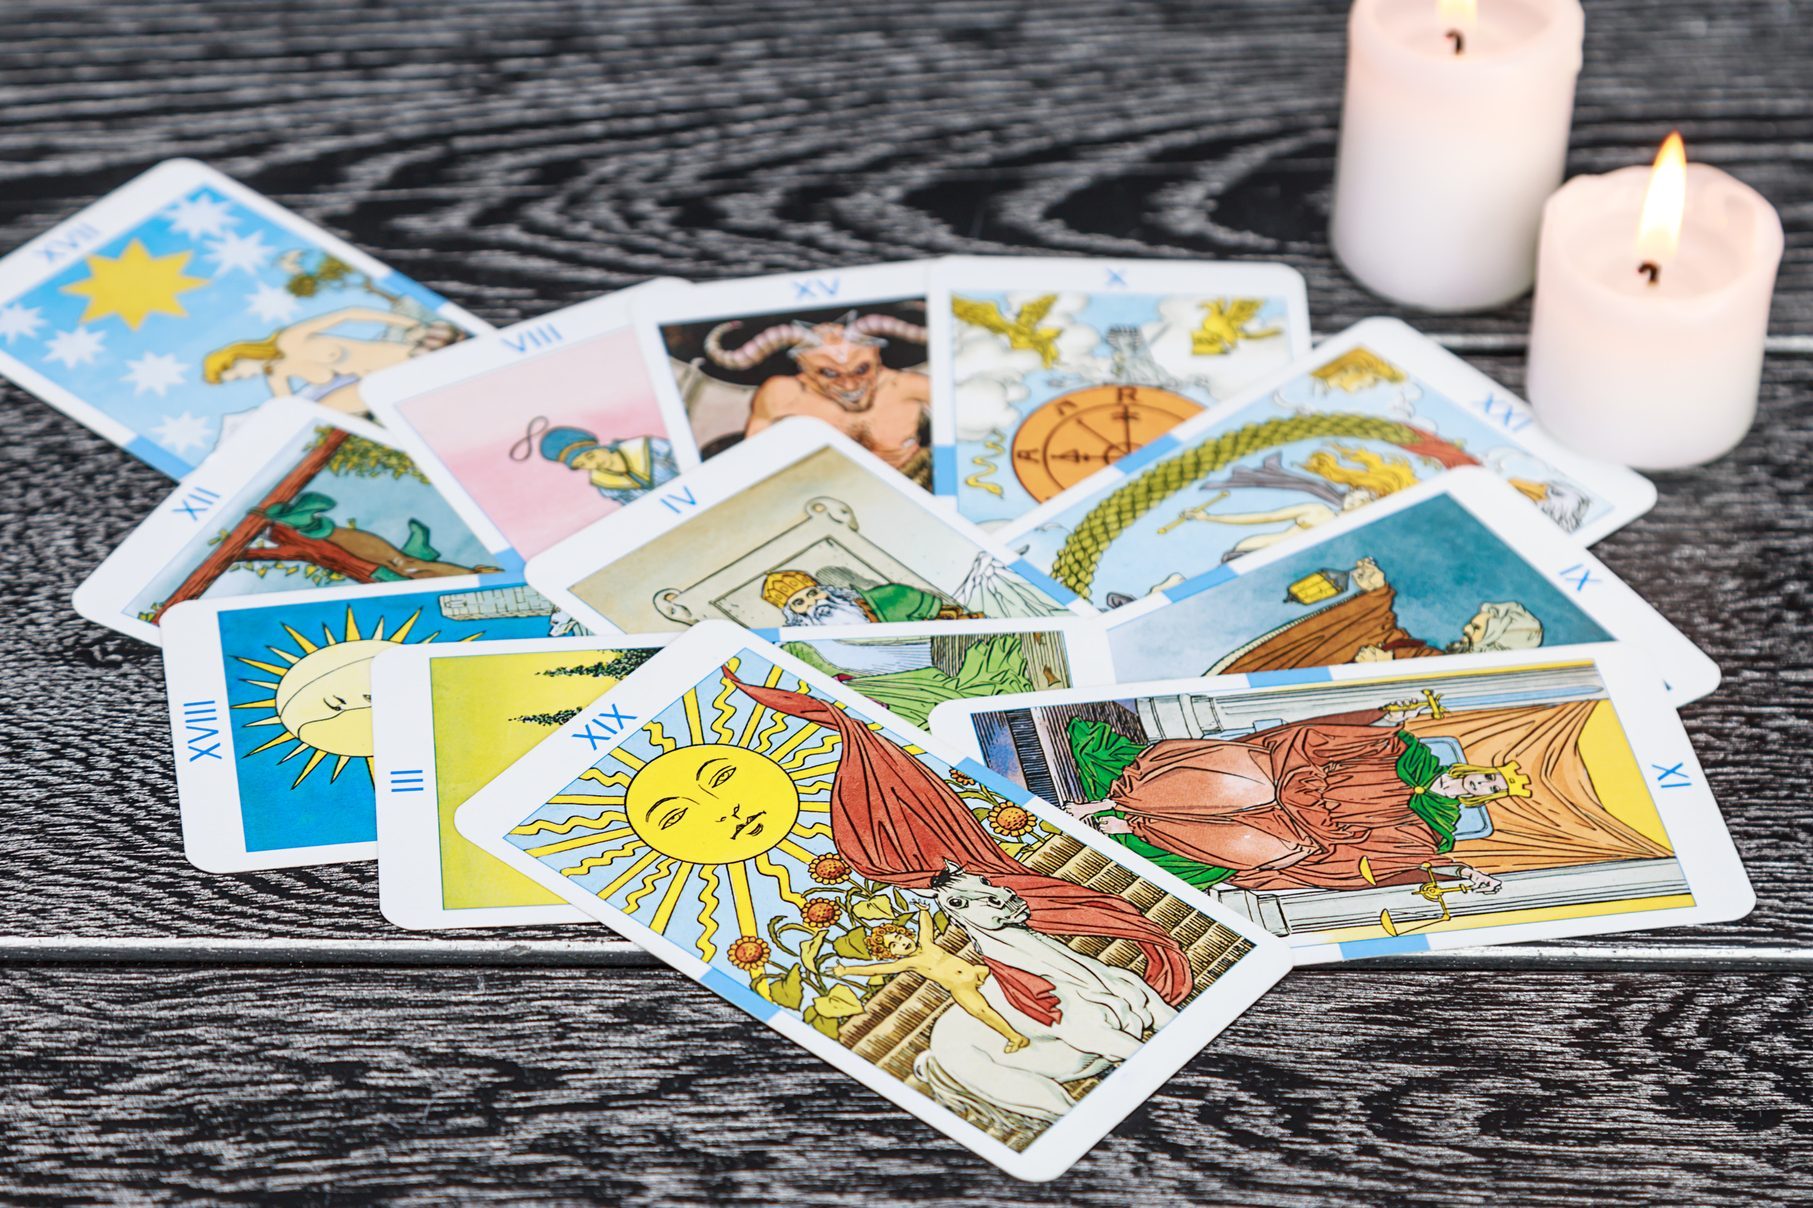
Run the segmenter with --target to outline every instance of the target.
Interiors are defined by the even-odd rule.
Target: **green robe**
[[[870,589],[858,589],[858,594],[868,606],[877,621],[887,623],[921,621],[934,618],[947,601],[935,594],[904,584],[884,583]]]
[[[1019,634],[996,634],[966,648],[955,676],[931,666],[894,672],[851,677],[843,682],[852,690],[902,716],[916,726],[924,727],[933,708],[944,701],[1033,691],[1034,686],[1027,673],[1024,645]],[[842,676],[842,671],[804,642],[787,642],[783,649],[829,675]]]

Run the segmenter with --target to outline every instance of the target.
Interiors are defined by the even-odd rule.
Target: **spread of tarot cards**
[[[177,481],[73,594],[82,617],[163,649],[184,853],[213,874],[376,860],[375,928],[524,928],[598,922],[955,1141],[1024,1179],[1056,1177],[1297,964],[1732,920],[1752,908],[1750,885],[1676,711],[1718,689],[1718,666],[1586,548],[1651,507],[1651,483],[1554,442],[1516,396],[1400,321],[1374,318],[1313,344],[1303,278],[1275,263],[977,257],[839,267],[705,284],[652,280],[500,330],[208,166],[171,160],[0,260],[0,373]]]

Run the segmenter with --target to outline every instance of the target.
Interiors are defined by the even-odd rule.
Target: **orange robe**
[[[1439,859],[1438,836],[1407,804],[1413,790],[1397,774],[1396,761],[1403,748],[1393,730],[1360,723],[1380,716],[1375,712],[1283,725],[1237,740],[1163,740],[1150,746],[1125,768],[1108,790],[1136,836],[1164,850],[1234,871],[1230,884],[1253,890],[1308,888],[1363,888],[1371,884],[1421,883],[1421,864]],[[1358,869],[1364,857],[1374,877],[1370,883]]]
[[[1214,673],[1241,674],[1260,671],[1326,666],[1353,662],[1358,649],[1366,644],[1382,647],[1399,659],[1439,655],[1443,652],[1412,636],[1400,626],[1394,610],[1395,592],[1389,586],[1372,591],[1362,592],[1277,629],[1212,669]]]

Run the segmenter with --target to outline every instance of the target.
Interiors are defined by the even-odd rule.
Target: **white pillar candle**
[[[1717,168],[1686,162],[1677,136],[1671,136],[1653,169],[1637,166],[1569,181],[1545,205],[1528,365],[1527,394],[1542,425],[1574,448],[1639,468],[1662,470],[1701,464],[1727,452],[1740,441],[1754,420],[1771,296],[1785,241],[1779,215],[1760,194]]]
[[[1532,283],[1541,206],[1562,180],[1585,20],[1576,0],[1358,0],[1350,13],[1347,75],[1331,224],[1332,249],[1365,288],[1392,300],[1433,311],[1460,311],[1498,306],[1526,292]]]

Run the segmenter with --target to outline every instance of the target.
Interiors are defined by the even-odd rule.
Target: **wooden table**
[[[1659,506],[1597,551],[1724,666],[1725,687],[1685,717],[1758,889],[1754,915],[1723,927],[1365,963],[1294,974],[1055,1185],[1019,1185],[596,928],[422,936],[382,921],[370,864],[213,878],[181,856],[159,653],[79,620],[69,592],[170,486],[162,477],[12,387],[1,389],[0,549],[5,549],[0,838],[0,1199],[372,1199],[860,1204],[1445,1202],[1803,1200],[1812,1192],[1813,897],[1807,894],[1810,592],[1813,341],[1813,14],[1787,1],[1591,0],[1570,172],[1642,162],[1674,121],[1694,155],[1738,173],[1781,207],[1788,233],[1758,428],[1736,454],[1707,469],[1661,478]],[[1334,266],[1324,233],[1343,70],[1344,5],[1333,0],[1228,3],[962,0],[906,5],[294,0],[287,4],[9,1],[0,11],[0,246],[12,247],[164,156],[204,157],[502,325],[662,272],[702,279],[958,251],[1279,258],[1305,272],[1318,334],[1385,311]],[[1514,388],[1521,385],[1527,306],[1415,322]]]

